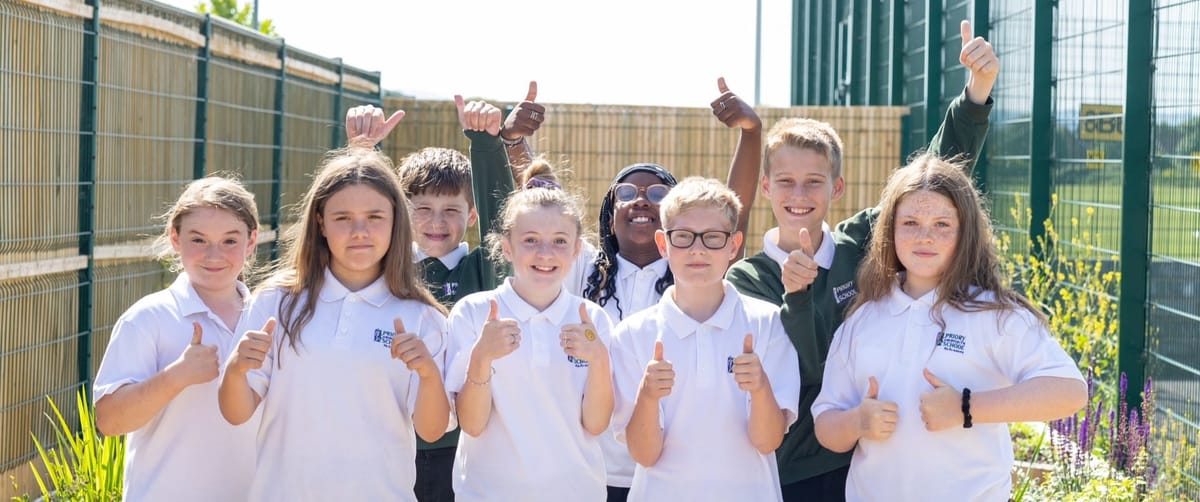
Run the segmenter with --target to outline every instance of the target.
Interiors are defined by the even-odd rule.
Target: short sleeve
[[[1038,377],[1054,377],[1083,380],[1082,375],[1076,363],[1061,347],[1057,340],[1051,336],[1046,326],[1031,314],[1022,311],[1002,314],[1002,326],[1004,330],[997,338],[992,352],[1001,371],[1014,384]]]
[[[267,290],[253,297],[246,325],[249,330],[260,330],[270,318],[274,317],[277,321],[277,325],[272,338],[272,342],[261,368],[249,371],[247,375],[247,381],[250,387],[261,399],[265,398],[269,388],[269,382],[276,364],[276,358],[279,350],[290,350],[285,339],[281,345],[281,339],[285,337],[283,325],[278,324],[278,308],[283,295],[277,290]],[[237,333],[239,340],[245,333]],[[234,352],[230,352],[232,358]]]
[[[471,352],[479,336],[483,323],[474,319],[472,304],[476,300],[470,299],[464,299],[456,304],[451,311],[446,322],[447,348],[445,379],[445,386],[448,393],[455,394],[461,392],[462,388],[465,383]]]
[[[761,353],[762,365],[771,385],[775,398],[780,409],[785,411],[787,428],[791,426],[799,417],[799,400],[801,384],[797,352],[784,330],[779,314],[776,312],[771,315],[768,329],[758,333],[767,333],[766,351]]]
[[[113,333],[101,362],[93,387],[93,403],[127,385],[146,381],[158,373],[158,323],[151,319],[147,311],[135,312],[131,309],[120,318],[112,329]]]
[[[646,366],[652,354],[654,340],[649,338],[642,340],[633,324],[627,320],[620,323],[614,328],[610,350],[610,356],[612,360],[613,382],[615,403],[613,416],[610,427],[619,442],[625,443],[625,430],[631,418],[637,395]],[[647,345],[651,347],[648,351],[638,345]]]
[[[860,403],[865,390],[856,388],[855,380],[853,376],[853,369],[850,364],[852,346],[850,342],[851,330],[847,329],[852,323],[845,323],[835,334],[823,373],[823,379],[820,391],[811,408],[811,413],[814,420],[826,411],[851,409]]]

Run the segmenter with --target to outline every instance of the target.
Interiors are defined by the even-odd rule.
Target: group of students
[[[741,134],[727,182],[695,177],[678,180],[663,166],[644,162],[621,169],[602,198],[597,246],[586,243],[582,202],[525,143],[547,117],[534,87],[506,118],[494,105],[455,97],[471,156],[433,146],[407,156],[398,168],[373,148],[403,119],[368,106],[347,113],[348,148],[330,151],[298,207],[298,220],[284,240],[285,254],[252,294],[240,280],[251,265],[259,229],[254,198],[236,181],[212,176],[191,182],[167,214],[159,249],[182,272],[170,287],[141,299],[117,321],[94,387],[96,424],[105,435],[128,434],[124,496],[128,500],[886,500],[1007,500],[1012,456],[1005,423],[1063,417],[1082,407],[1087,393],[1077,366],[1050,336],[1041,312],[1007,287],[1000,276],[985,207],[967,172],[983,144],[999,60],[964,21],[961,61],[972,73],[927,151],[891,175],[878,204],[830,228],[824,221],[831,203],[843,194],[842,141],[828,124],[806,119],[781,119],[765,136],[754,110],[720,82],[712,113]],[[778,226],[765,234],[762,253],[741,260],[749,209],[759,189],[770,201]],[[469,250],[464,233],[478,223],[482,246]]]

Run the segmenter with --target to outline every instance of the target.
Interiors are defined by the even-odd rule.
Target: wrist
[[[505,135],[506,131],[502,130],[499,135],[502,142],[506,147],[516,147],[525,144],[526,140],[525,136],[518,136],[512,139]]]

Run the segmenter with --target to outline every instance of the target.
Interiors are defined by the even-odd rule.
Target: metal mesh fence
[[[279,58],[281,43],[225,22],[152,2],[136,0],[104,0],[96,11],[80,2],[0,1],[0,118],[0,382],[0,477],[14,476],[24,489],[33,486],[26,463],[35,456],[31,435],[49,446],[54,444],[46,395],[58,402],[68,421],[76,419],[74,392],[90,385],[117,318],[141,297],[165,287],[174,275],[153,259],[148,240],[162,231],[161,222],[155,219],[193,178],[215,172],[240,177],[256,196],[264,226],[258,255],[261,266],[272,257],[274,191],[282,185],[298,191],[307,185],[314,158],[345,137],[339,125],[347,107],[363,103],[379,103],[379,75],[294,49],[289,65]],[[288,160],[304,167],[293,170],[275,170],[278,160]],[[282,76],[290,100],[275,100]],[[0,497],[7,497],[11,483],[0,486]]]

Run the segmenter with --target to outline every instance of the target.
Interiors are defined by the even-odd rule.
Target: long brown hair
[[[874,226],[866,260],[859,268],[857,281],[858,293],[846,317],[868,302],[881,300],[889,295],[904,268],[897,255],[894,238],[896,210],[902,200],[911,193],[926,191],[942,195],[951,200],[957,212],[959,226],[955,251],[938,284],[938,299],[931,311],[932,319],[944,329],[943,309],[946,305],[965,312],[1027,309],[1042,322],[1047,322],[1042,312],[1008,286],[1001,276],[990,220],[982,198],[964,169],[960,159],[945,160],[926,152],[914,158],[907,167],[896,170],[890,177],[880,199],[878,220]],[[983,295],[988,292],[994,294],[994,300],[984,300]]]
[[[435,308],[444,314],[445,310],[424,286],[413,263],[412,232],[407,199],[402,192],[391,162],[387,157],[372,150],[361,148],[332,150],[328,153],[308,191],[298,207],[296,224],[290,228],[285,239],[286,252],[274,273],[259,289],[279,288],[284,296],[279,308],[279,321],[285,336],[278,339],[281,350],[285,337],[290,347],[295,351],[302,329],[313,317],[319,292],[323,285],[325,269],[330,266],[332,257],[328,242],[321,232],[319,218],[328,200],[341,189],[354,185],[363,185],[371,188],[390,200],[393,208],[393,224],[388,250],[382,260],[383,277],[391,294],[396,298],[416,300]]]

